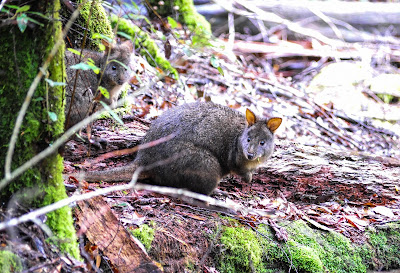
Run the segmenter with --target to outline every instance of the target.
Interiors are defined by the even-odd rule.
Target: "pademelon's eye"
[[[117,68],[114,64],[112,67],[112,70],[116,70]]]
[[[259,145],[260,144],[262,147],[265,143],[265,142],[264,140],[260,141]]]
[[[247,139],[247,142],[250,142],[251,140],[251,138],[249,136]]]

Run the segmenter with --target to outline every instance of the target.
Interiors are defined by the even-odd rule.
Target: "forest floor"
[[[190,45],[191,37],[188,32],[178,28],[180,39],[171,39],[170,63],[179,71],[180,81],[166,77],[136,94],[137,90],[145,86],[158,77],[158,71],[141,58],[137,58],[137,75],[131,79],[127,105],[121,112],[123,126],[111,118],[94,122],[92,135],[106,141],[94,145],[79,139],[70,140],[64,147],[65,174],[83,170],[100,170],[126,165],[134,159],[134,153],[121,155],[117,151],[134,148],[143,136],[152,120],[171,107],[198,100],[209,101],[229,106],[242,112],[248,107],[261,117],[283,117],[283,123],[276,133],[276,151],[267,165],[256,172],[251,183],[246,183],[236,176],[229,176],[223,179],[211,197],[224,202],[225,206],[209,204],[189,198],[142,190],[116,191],[102,196],[117,219],[120,226],[131,232],[143,243],[151,260],[161,265],[165,272],[360,272],[400,268],[400,162],[400,95],[395,92],[382,94],[373,87],[381,83],[380,76],[396,70],[400,63],[390,53],[378,63],[365,64],[361,55],[350,59],[333,61],[335,56],[320,58],[320,52],[307,41],[297,42],[284,41],[274,44],[241,41],[230,46],[223,36],[211,42],[212,46],[197,48]],[[32,238],[32,249],[26,251],[25,262],[33,268],[61,265],[63,272],[85,272],[90,261],[101,268],[102,272],[125,272],[93,242],[82,235],[81,245],[86,251],[85,264],[61,257],[44,242],[41,230],[31,225],[19,231],[23,236]],[[341,174],[351,174],[359,160],[390,176],[381,175],[381,183],[367,184],[369,176],[356,181],[343,177],[339,182],[328,168],[337,162],[331,157],[315,156],[309,150],[335,154],[348,165],[340,165]],[[92,192],[124,183],[89,183],[70,176],[65,182],[70,194]],[[304,160],[314,161],[317,169],[291,165],[289,153],[310,156]],[[165,48],[165,42],[155,34],[151,36],[161,48]],[[294,54],[292,49],[301,47],[311,54]],[[281,254],[272,253],[269,241],[282,250]],[[335,241],[335,250],[328,251],[332,246],[320,240]],[[305,261],[297,253],[298,248],[309,260]],[[77,222],[84,221],[76,209]],[[372,54],[380,48],[368,46]],[[235,248],[244,254],[234,254]],[[263,241],[261,248],[256,241]],[[319,165],[317,157],[323,159]],[[233,49],[225,50],[223,45]]]
[[[400,221],[400,162],[395,159],[400,157],[400,97],[393,96],[386,104],[382,95],[371,89],[371,76],[377,77],[392,69],[399,63],[393,62],[381,63],[375,68],[362,66],[361,58],[336,62],[331,59],[316,58],[317,50],[309,56],[287,54],[292,46],[299,46],[299,43],[283,42],[279,52],[272,51],[277,45],[241,41],[230,51],[222,50],[221,44],[226,44],[225,40],[217,39],[212,47],[197,49],[176,40],[172,47],[170,61],[178,69],[183,85],[168,76],[129,101],[128,112],[123,116],[124,126],[112,120],[100,120],[95,123],[93,135],[107,140],[107,146],[97,147],[74,140],[65,145],[66,173],[81,170],[101,170],[125,165],[134,159],[134,154],[119,156],[115,151],[134,147],[145,133],[150,122],[168,108],[196,100],[209,100],[243,111],[248,107],[263,117],[281,116],[284,120],[276,135],[277,148],[268,166],[259,169],[249,185],[236,176],[224,177],[216,192],[210,197],[250,209],[250,213],[202,204],[148,191],[125,191],[115,192],[104,197],[123,226],[130,231],[144,225],[155,234],[148,247],[150,258],[161,264],[166,272],[200,271],[205,272],[224,272],[221,262],[228,246],[221,243],[225,226],[255,229],[264,224],[270,227],[276,239],[286,241],[288,236],[297,236],[295,227],[281,224],[301,219],[314,229],[338,232],[359,246],[372,239],[369,230]],[[388,172],[391,179],[375,185],[343,179],[335,182],[331,173],[324,170],[337,163],[333,160],[316,171],[310,170],[309,174],[285,176],[288,167],[281,155],[293,144],[338,154],[345,152],[356,157],[340,168],[345,175],[351,161],[365,160],[356,158],[360,155],[375,159],[367,164],[375,164],[383,172]],[[394,253],[394,261],[388,262],[379,255],[373,257],[369,263],[364,261],[365,267],[352,271],[350,265],[343,271],[337,271],[324,264],[324,268],[330,272],[362,272],[366,269],[380,269],[400,268],[400,257]],[[157,73],[147,65],[142,65],[143,70],[131,80],[131,94],[154,78]],[[115,185],[106,182],[79,184],[74,177],[67,182],[73,189],[80,185],[86,192]],[[284,262],[278,259],[283,272],[314,272],[298,262]],[[250,265],[239,270],[256,270]],[[266,266],[265,272],[279,272]],[[303,43],[304,47],[313,51],[309,43]],[[157,40],[161,49],[165,43]],[[103,157],[107,153],[111,153],[112,157]],[[257,50],[250,50],[256,45]]]

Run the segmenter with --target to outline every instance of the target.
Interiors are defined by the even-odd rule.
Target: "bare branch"
[[[89,199],[95,196],[104,195],[116,191],[121,191],[130,189],[141,190],[146,190],[172,196],[179,197],[177,198],[185,197],[196,200],[202,201],[208,204],[228,209],[234,211],[240,211],[243,213],[247,213],[253,210],[252,209],[246,208],[232,201],[228,203],[225,201],[221,201],[208,196],[196,193],[183,189],[179,189],[167,187],[156,186],[136,183],[140,173],[145,169],[143,167],[139,167],[134,173],[130,182],[130,183],[121,185],[104,188],[92,192],[79,195],[74,195],[70,197],[28,213],[16,218],[11,219],[5,222],[0,223],[0,230],[8,229],[24,222],[33,221],[39,217],[73,203]],[[253,212],[257,214],[254,210]]]

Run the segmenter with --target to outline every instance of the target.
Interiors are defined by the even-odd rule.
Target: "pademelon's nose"
[[[247,153],[247,158],[250,160],[254,159],[255,155],[254,153]]]

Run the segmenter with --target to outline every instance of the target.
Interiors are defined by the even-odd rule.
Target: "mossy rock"
[[[278,223],[288,232],[288,242],[277,242],[274,234],[268,226],[264,225],[258,228],[257,232],[236,222],[229,221],[229,227],[224,227],[219,241],[222,250],[216,260],[220,272],[286,272],[290,268],[295,268],[299,272],[308,272],[316,273],[320,272],[351,273],[364,273],[368,270],[386,270],[400,268],[400,223],[392,223],[375,229],[371,228],[366,232],[367,241],[363,244],[355,244],[340,233],[320,230],[311,228],[306,222],[299,220]]]

